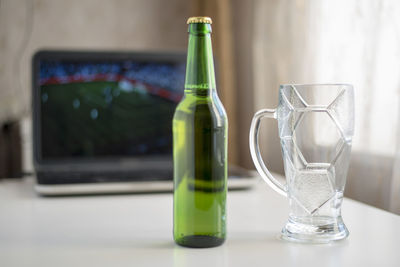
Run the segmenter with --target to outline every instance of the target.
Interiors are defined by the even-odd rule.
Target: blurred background
[[[214,54],[218,63],[218,92],[227,111],[229,120],[229,162],[250,169],[254,168],[248,149],[248,134],[251,118],[259,108],[276,108],[279,84],[290,83],[350,83],[354,85],[356,98],[356,123],[351,162],[345,195],[368,204],[400,214],[400,15],[400,2],[393,0],[372,1],[350,0],[331,1],[327,0],[247,0],[82,0],[0,0],[0,177],[11,177],[32,172],[31,139],[31,59],[36,50],[47,48],[61,49],[119,50],[140,51],[187,51],[187,29],[186,20],[189,16],[203,15],[212,17]],[[273,172],[284,173],[278,136],[278,129],[275,121],[265,121],[260,138],[265,162]]]

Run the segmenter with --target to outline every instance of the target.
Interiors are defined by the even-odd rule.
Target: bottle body
[[[205,65],[204,60],[212,61],[212,52],[204,55],[198,59],[204,63],[190,60],[191,45],[202,43],[196,36],[194,44],[189,41],[189,46],[185,96],[176,108],[173,123],[174,192],[174,239],[177,244],[190,247],[211,247],[220,245],[224,242],[226,234],[226,205],[227,183],[227,120],[225,111],[216,93],[214,78],[206,75],[205,81],[196,84],[187,82],[191,80],[190,75],[199,77],[196,73],[190,70],[205,71],[209,74],[214,75],[213,65],[209,70],[210,62]],[[211,47],[211,40],[203,44],[209,43]],[[194,63],[197,67],[193,68]]]

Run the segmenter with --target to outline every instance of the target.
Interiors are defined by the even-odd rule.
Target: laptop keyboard
[[[122,172],[104,172],[100,173],[92,172],[67,172],[63,173],[57,172],[39,172],[36,174],[38,183],[41,184],[64,184],[87,183],[114,182],[145,181],[149,181],[172,180],[173,174],[172,170],[164,170],[166,171],[158,170],[150,170],[148,171]]]

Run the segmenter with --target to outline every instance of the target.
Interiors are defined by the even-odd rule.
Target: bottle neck
[[[211,36],[211,26],[208,24],[195,23],[193,24],[189,24],[189,40],[187,58],[185,89],[185,93],[195,93],[199,95],[209,95],[216,89],[215,82],[215,75],[212,49]]]

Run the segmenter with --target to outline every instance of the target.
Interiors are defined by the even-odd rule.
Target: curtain
[[[266,107],[272,108],[277,105],[278,84],[289,83],[352,83],[355,89],[355,134],[353,140],[352,156],[345,195],[372,205],[400,214],[400,15],[400,2],[395,0],[372,1],[352,0],[296,0],[270,1],[254,0],[253,47],[254,111]],[[261,142],[267,164],[275,171],[282,172],[282,163],[276,125],[264,123]]]

